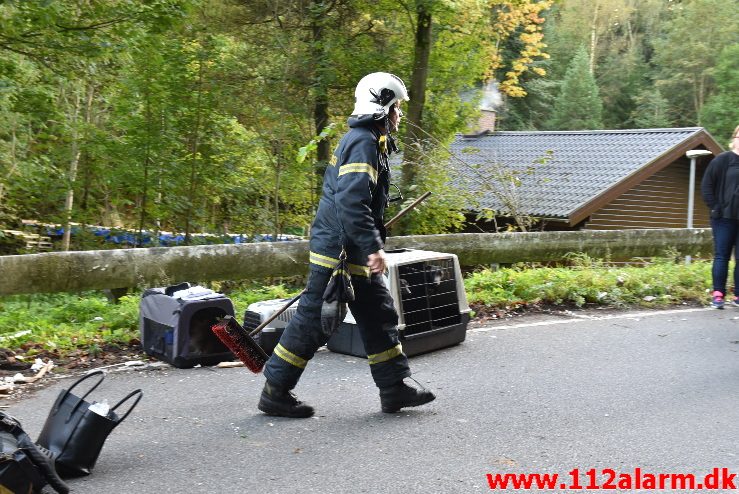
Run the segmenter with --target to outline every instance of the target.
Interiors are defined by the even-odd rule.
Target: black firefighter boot
[[[298,400],[291,391],[280,387],[266,381],[258,405],[258,409],[268,415],[295,418],[307,418],[314,415],[314,408]]]
[[[380,388],[380,398],[382,411],[386,413],[394,413],[398,411],[402,408],[419,406],[430,402],[434,400],[435,396],[431,391],[424,388],[420,389],[410,386],[403,381],[401,381],[392,386]]]

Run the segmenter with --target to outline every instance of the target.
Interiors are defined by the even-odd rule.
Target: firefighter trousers
[[[411,375],[408,360],[399,343],[397,326],[398,318],[392,298],[383,281],[381,275],[371,274],[369,278],[361,276],[352,276],[356,300],[348,305],[356,321],[367,355],[372,376],[378,388],[390,386]],[[264,368],[264,374],[269,382],[285,389],[294,389],[308,363],[318,348],[326,343],[328,339],[321,330],[321,310],[323,294],[332,272],[311,268],[306,289],[299,300],[297,311],[285,329],[279,342]]]

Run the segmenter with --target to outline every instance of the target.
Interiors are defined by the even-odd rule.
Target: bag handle
[[[136,395],[139,395],[134,402],[130,407],[116,422],[117,424],[123,421],[133,410],[137,405],[141,399],[143,395],[142,389],[137,389],[130,393],[111,408],[111,411],[115,411],[118,407],[131,398]]]
[[[46,481],[60,494],[68,494],[70,490],[67,484],[61,478],[56,471],[53,454],[34,443],[26,433],[24,438],[19,438],[18,442],[18,446],[22,448],[28,455],[34,465],[40,469]]]
[[[85,401],[85,398],[101,384],[105,377],[103,370],[99,370],[90,373],[83,376],[79,379],[71,386],[65,392],[60,398],[57,402],[57,406],[54,411],[54,414],[58,412],[60,406],[75,387],[87,379],[94,376],[100,376],[100,379],[83,395],[70,414],[70,418],[79,406]]]

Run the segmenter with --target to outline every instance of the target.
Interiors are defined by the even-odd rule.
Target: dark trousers
[[[722,292],[725,296],[727,293],[727,287],[728,267],[732,252],[739,243],[739,220],[720,218],[715,219],[711,219],[711,224],[714,243],[714,257],[712,269],[713,290]],[[739,266],[735,262],[734,273],[734,291],[736,295],[739,290]]]
[[[368,356],[372,376],[378,388],[390,386],[411,375],[408,361],[399,344],[397,327],[398,317],[391,297],[380,276],[374,274],[369,278],[353,275],[352,280],[356,300],[348,305],[355,319]],[[332,273],[323,270],[311,269],[305,293],[301,296],[297,310],[281,337],[280,341],[266,364],[263,372],[269,382],[289,390],[295,387],[307,364],[318,348],[326,343],[328,339],[321,330],[320,316],[323,293]]]

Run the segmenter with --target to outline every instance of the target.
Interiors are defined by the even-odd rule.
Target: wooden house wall
[[[582,228],[588,230],[638,229],[653,228],[685,228],[687,224],[687,212],[690,162],[686,159],[681,159],[654,174],[591,215]],[[707,163],[698,162],[696,169],[695,197],[693,223],[694,228],[710,228],[709,214],[700,194],[700,182]]]

